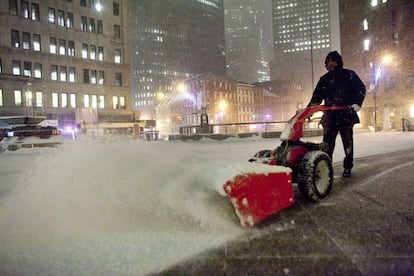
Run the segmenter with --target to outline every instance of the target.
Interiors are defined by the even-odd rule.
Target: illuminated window
[[[67,14],[66,23],[66,27],[69,28],[73,28],[74,26],[74,18],[73,14],[68,12]]]
[[[49,47],[50,49],[50,53],[54,54],[58,53],[57,52],[56,38],[52,37],[50,37],[50,43]]]
[[[89,31],[93,33],[94,33],[96,32],[95,19],[91,18],[89,18]]]
[[[65,12],[61,10],[58,10],[57,20],[57,24],[60,26],[64,27],[65,25]]]
[[[120,64],[121,62],[121,50],[117,49],[115,50],[114,51],[114,61],[115,63]]]
[[[119,96],[119,104],[121,108],[125,108],[126,104],[125,103],[125,97],[121,96],[120,98]]]
[[[36,92],[35,101],[35,106],[38,107],[42,107],[43,105],[43,93],[41,92]]]
[[[0,89],[0,106],[3,106],[3,91],[4,90]]]
[[[98,84],[100,85],[104,85],[104,71],[99,71],[98,74]]]
[[[53,80],[57,80],[58,78],[58,69],[57,65],[51,65],[50,68],[50,79]]]
[[[22,44],[23,49],[30,49],[31,44],[30,37],[30,33],[24,32],[22,34],[23,43]]]
[[[367,19],[364,19],[363,24],[363,30],[368,30],[368,23]]]
[[[76,72],[74,67],[69,67],[68,74],[68,81],[73,83],[74,81],[75,83],[76,77]]]
[[[19,31],[15,30],[11,30],[11,46],[15,48],[19,48],[20,46],[20,44]]]
[[[58,93],[54,92],[52,94],[52,107],[56,108],[60,106],[59,105]]]
[[[66,41],[63,39],[59,39],[59,54],[62,55],[66,55]]]
[[[76,108],[77,104],[76,106],[76,94],[72,93],[70,95],[70,107],[72,108]]]
[[[24,62],[23,65],[23,75],[29,77],[33,76],[32,75],[32,63],[30,62]]]
[[[65,66],[61,66],[60,69],[60,81],[65,82],[67,81],[67,67]]]
[[[67,52],[68,56],[75,56],[75,46],[74,41],[68,41],[68,47]]]
[[[22,91],[20,90],[14,90],[14,94],[15,106],[22,106]]]
[[[35,21],[39,21],[40,20],[39,11],[39,4],[33,3],[31,4],[32,10],[31,15],[31,19]]]
[[[104,108],[105,106],[105,100],[104,95],[100,95],[99,98],[99,108]]]
[[[25,94],[25,106],[32,106],[33,104],[33,92],[31,91],[26,91]]]
[[[88,52],[89,50],[88,51],[88,47],[89,49],[88,44],[83,43],[82,46],[82,58],[87,59],[88,57]]]
[[[87,17],[83,16],[81,16],[81,29],[82,31],[86,31],[88,30],[87,21],[88,21]]]
[[[85,108],[89,108],[90,106],[90,102],[89,95],[84,95],[84,106]]]
[[[21,2],[21,6],[22,16],[27,19],[29,19],[29,6],[28,1],[24,1],[22,0]]]
[[[66,93],[61,93],[61,107],[63,108],[67,108],[68,106],[68,94]]]
[[[97,106],[97,95],[92,95],[91,106],[93,108],[97,108],[98,104]]]
[[[96,84],[97,82],[97,71],[95,70],[91,70],[91,74],[90,83],[92,84]]]
[[[42,78],[42,65],[39,63],[35,63],[34,66],[34,77],[37,78]]]
[[[53,23],[55,23],[56,18],[55,15],[55,10],[54,8],[50,8],[49,6],[48,11],[48,22]]]
[[[33,34],[33,50],[36,51],[41,51],[41,38],[39,34]]]
[[[98,59],[99,61],[103,61],[104,59],[104,48],[102,47],[98,47]]]
[[[364,42],[364,49],[365,51],[369,51],[370,47],[370,40],[369,39],[365,39]]]
[[[12,65],[13,63],[12,71],[14,76],[15,75],[20,75],[21,73],[21,62],[16,60],[13,60]]]
[[[92,60],[96,60],[96,46],[94,45],[90,45],[90,54],[89,52],[90,56],[91,61]]]
[[[113,109],[118,109],[118,97],[117,96],[113,96]]]

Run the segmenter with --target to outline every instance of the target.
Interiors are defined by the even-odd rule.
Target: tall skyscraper
[[[270,80],[269,63],[273,58],[273,50],[271,0],[224,0],[225,18],[226,62],[227,75],[237,80],[249,83],[261,82]]]
[[[329,51],[336,50],[340,52],[340,40],[339,17],[338,0],[272,0],[273,22],[274,52],[274,60],[271,66],[272,79],[293,81],[302,87],[301,89],[308,91],[310,95],[320,76],[326,72],[324,65],[324,61],[326,56]]]
[[[0,115],[42,115],[50,119],[58,120],[61,125],[67,123],[81,123],[82,128],[95,127],[97,123],[112,122],[129,122],[133,119],[130,107],[129,62],[125,39],[128,35],[125,28],[126,11],[123,0],[103,1],[61,1],[57,2],[53,0],[31,1],[10,0],[0,2],[0,85]]]
[[[130,38],[132,73],[131,79],[132,109],[141,111],[141,119],[155,119],[155,107],[157,103],[157,94],[173,91],[175,82],[196,74],[211,73],[225,76],[224,36],[224,19],[223,0],[129,0],[129,25],[131,34]]]

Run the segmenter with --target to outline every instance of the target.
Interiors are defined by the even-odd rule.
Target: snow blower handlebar
[[[339,110],[350,109],[350,106],[333,106],[317,105],[313,105],[315,106],[310,106],[298,112],[289,120],[282,133],[280,137],[281,141],[295,141],[303,136],[303,124],[306,119],[310,117],[315,113],[320,111],[335,110]]]

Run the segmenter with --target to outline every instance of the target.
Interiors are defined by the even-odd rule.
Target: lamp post
[[[377,132],[377,92],[379,88],[379,82],[383,77],[383,66],[386,65],[391,64],[393,61],[393,55],[389,54],[385,54],[381,59],[379,66],[375,73],[374,95],[374,132]]]

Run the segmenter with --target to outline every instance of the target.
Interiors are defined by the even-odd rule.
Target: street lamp
[[[386,55],[382,56],[381,61],[375,73],[374,88],[374,132],[378,131],[377,130],[377,92],[379,84],[379,80],[383,77],[383,66],[391,64],[393,61],[393,55],[389,54],[384,54]]]
[[[181,82],[177,84],[176,88],[179,93],[185,93],[187,90],[187,85],[184,83]]]
[[[222,122],[223,120],[223,118],[226,113],[226,111],[228,107],[228,102],[226,100],[222,99],[223,100],[220,100],[218,104],[218,108],[220,112],[219,113],[221,120]]]

